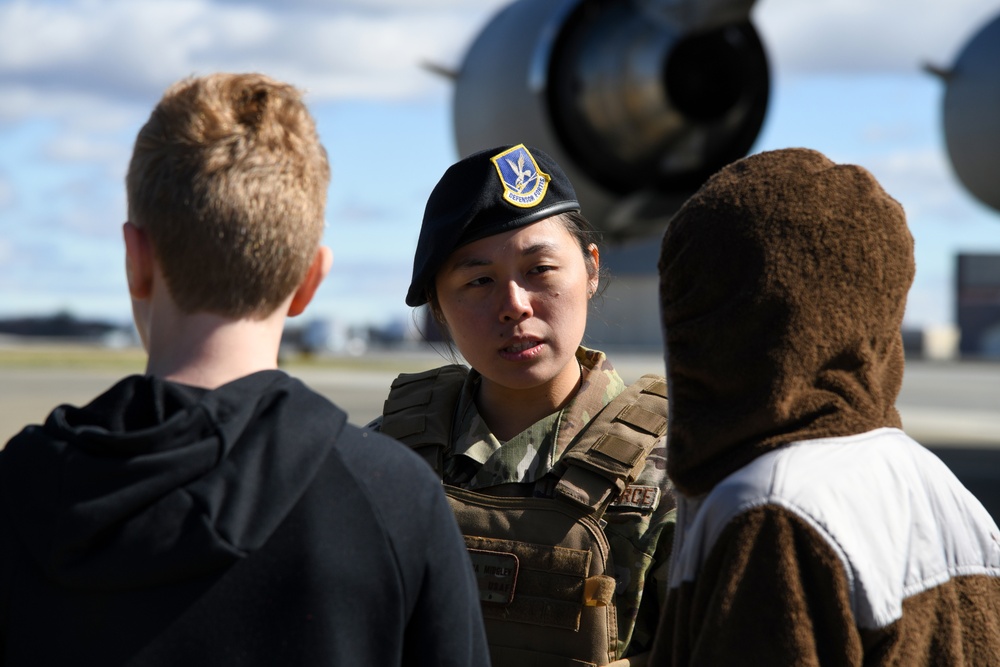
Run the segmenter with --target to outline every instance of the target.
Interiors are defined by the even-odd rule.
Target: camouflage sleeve
[[[644,495],[651,489],[658,489],[659,495],[655,509],[651,511],[608,511],[605,515],[608,524],[605,530],[614,556],[618,589],[616,599],[619,622],[619,655],[632,656],[648,651],[651,647],[667,592],[669,563],[676,521],[676,503],[675,494],[666,472],[666,440],[662,437],[649,454],[643,471],[632,486]]]
[[[669,576],[669,562],[676,523],[676,507],[665,514],[661,515],[658,527],[659,538],[657,539],[655,553],[648,574],[637,616],[632,638],[627,651],[627,655],[634,655],[650,651],[660,619],[662,607],[667,597]]]

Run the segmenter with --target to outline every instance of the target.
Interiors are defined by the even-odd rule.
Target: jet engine
[[[946,82],[943,110],[943,126],[948,155],[956,175],[971,194],[983,203],[996,210],[1000,209],[1000,101],[1000,15],[981,28],[964,47],[950,70],[939,73]]]
[[[716,170],[749,152],[764,120],[769,91],[769,70],[763,45],[748,16],[754,0],[518,0],[502,9],[484,28],[470,46],[455,77],[453,111],[457,148],[461,156],[510,142],[537,146],[556,158],[573,182],[586,215],[611,242],[646,236],[661,230],[667,218]]]

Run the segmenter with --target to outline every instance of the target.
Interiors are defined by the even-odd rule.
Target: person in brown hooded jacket
[[[1000,665],[1000,530],[984,508],[937,457],[904,434],[894,404],[903,378],[904,360],[900,327],[914,270],[913,243],[902,208],[862,167],[834,163],[815,150],[789,149],[757,154],[732,163],[710,179],[669,222],[662,242],[659,269],[669,397],[668,473],[678,490],[678,516],[666,602],[650,665]]]

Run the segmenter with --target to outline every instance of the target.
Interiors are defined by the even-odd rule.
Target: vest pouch
[[[494,496],[444,485],[445,491],[465,538],[480,589],[483,613],[494,667],[569,666],[605,665],[616,658],[617,622],[614,600],[615,583],[608,541],[589,510],[559,499]]]

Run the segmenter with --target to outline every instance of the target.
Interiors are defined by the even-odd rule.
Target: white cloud
[[[893,184],[901,185],[906,184],[910,190],[927,193],[929,188],[941,191],[947,188],[942,184],[949,168],[946,159],[940,150],[925,147],[913,150],[900,150],[884,154],[876,158],[868,166],[881,182],[887,186]]]
[[[921,149],[895,151],[876,158],[867,166],[887,191],[904,205],[909,221],[932,220],[934,224],[945,229],[952,229],[965,223],[982,224],[982,214],[971,205],[970,198],[957,180],[943,151],[932,147],[926,147]]]
[[[127,147],[120,142],[84,134],[68,133],[48,143],[44,148],[44,156],[50,159],[64,162],[101,163],[124,164],[129,158],[130,154]]]
[[[3,93],[0,97],[0,123],[12,124],[22,119],[54,119],[73,123],[77,127],[93,130],[109,130],[120,129],[121,124],[135,119],[137,105],[123,105],[118,100],[110,99],[100,90],[75,90],[70,88],[33,86],[27,83],[13,82],[4,86]],[[142,105],[146,114],[155,100],[151,99],[148,105]],[[0,81],[4,80],[0,73]]]
[[[123,104],[90,93],[53,89],[33,89],[28,86],[13,86],[0,97],[0,128],[5,129],[9,141],[31,135],[31,145],[21,148],[15,157],[9,153],[0,157],[0,165],[10,170],[27,166],[39,173],[48,172],[43,180],[52,183],[62,179],[57,173],[59,165],[72,163],[87,169],[93,181],[110,180],[117,185],[120,181],[137,131],[153,105]],[[22,187],[26,179],[21,178]]]
[[[764,0],[758,0],[753,11],[753,19],[776,66],[787,72],[834,71],[858,72],[867,71],[917,71],[925,62],[946,67],[951,64],[961,48],[987,20],[997,15],[998,9],[995,0]]]
[[[506,0],[357,0],[333,3],[310,0],[238,2],[203,0],[68,0],[57,2],[15,0],[0,5],[0,85],[16,94],[1,103],[0,117],[32,113],[40,99],[44,107],[67,95],[97,96],[151,106],[165,87],[181,77],[217,70],[261,70],[305,88],[318,98],[395,98],[420,95],[436,83],[434,77],[418,69],[424,60],[457,67],[466,46]],[[978,26],[996,11],[995,0],[758,0],[752,14],[776,69],[793,72],[823,70],[914,70],[926,61],[947,65]]]
[[[371,13],[377,13],[394,10],[469,10],[477,12],[506,4],[511,0],[338,0],[336,6],[337,10],[363,11]],[[218,0],[221,5],[248,5],[286,10],[295,8],[316,9],[331,9],[330,0]]]
[[[418,67],[425,60],[450,64],[458,60],[465,41],[474,33],[490,6],[487,2],[473,11],[469,2],[381,3],[382,11],[361,10],[362,2],[314,12],[277,3],[240,4],[192,0],[68,0],[57,2],[15,0],[0,4],[0,124],[14,129],[22,122],[54,121],[43,146],[33,156],[60,162],[91,162],[118,180],[136,132],[168,84],[185,76],[216,71],[264,71],[306,89],[309,103],[336,98],[386,99],[420,95],[443,83]]]
[[[276,3],[239,4],[192,0],[110,0],[106,2],[78,0],[56,3],[16,1],[0,6],[0,83],[8,88],[29,88],[30,92],[4,105],[6,113],[30,111],[32,97],[45,97],[48,90],[85,91],[117,99],[154,102],[164,87],[184,76],[218,70],[238,71],[261,70],[308,89],[316,96],[385,98],[417,95],[431,86],[432,78],[417,68],[425,60],[455,64],[466,44],[499,2],[483,3],[473,12],[470,2],[381,2],[382,11],[361,8],[361,3],[320,10],[320,3],[298,3],[317,8],[309,11]]]

